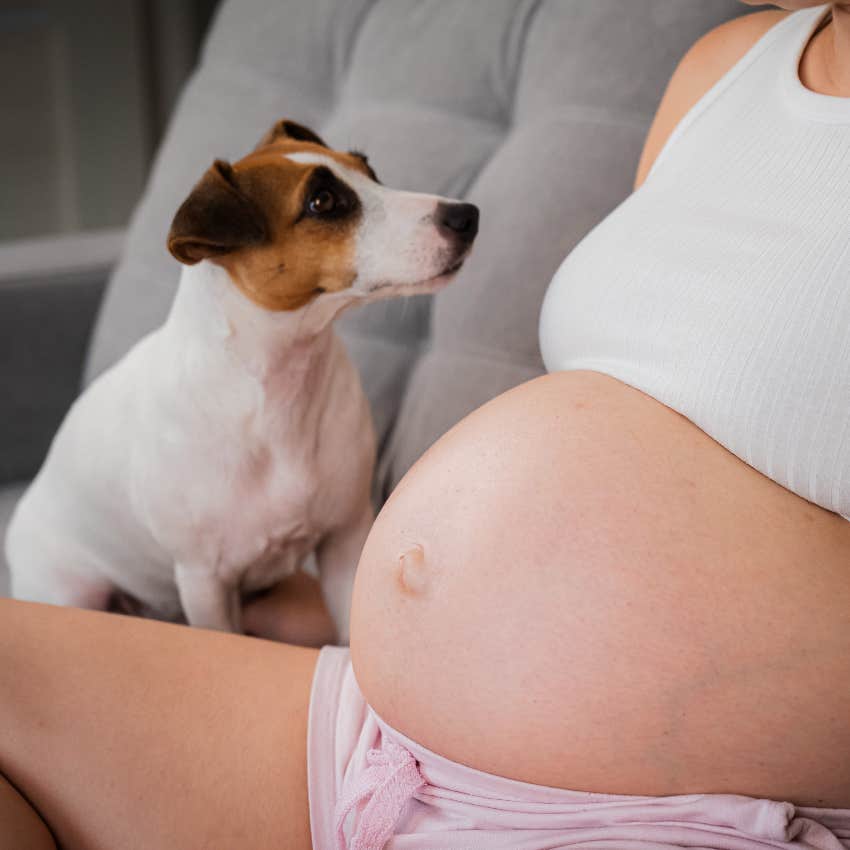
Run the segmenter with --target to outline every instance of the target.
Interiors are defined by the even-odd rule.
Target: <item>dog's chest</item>
[[[276,397],[231,387],[226,406],[187,428],[185,418],[173,431],[160,434],[157,464],[164,474],[155,500],[160,508],[152,513],[155,534],[179,560],[206,564],[224,576],[239,574],[246,589],[265,586],[292,571],[313,550],[326,531],[351,509],[350,500],[360,494],[359,478],[368,473],[371,432],[356,404],[327,416],[322,406],[299,407],[284,395]]]

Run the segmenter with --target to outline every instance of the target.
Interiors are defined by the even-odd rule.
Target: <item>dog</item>
[[[242,597],[270,587],[314,558],[323,594],[342,643],[348,640],[349,610],[355,567],[374,518],[369,492],[377,448],[370,409],[355,368],[331,325],[344,308],[390,297],[435,292],[449,282],[468,256],[478,229],[477,207],[434,195],[393,190],[381,185],[363,153],[334,151],[312,131],[290,120],[278,121],[249,155],[232,164],[216,159],[178,209],[168,236],[168,249],[185,267],[167,320],[99,378],[76,401],[56,435],[43,466],[17,507],[5,540],[14,598],[105,610],[117,590],[166,619],[182,616],[192,626],[240,633]]]

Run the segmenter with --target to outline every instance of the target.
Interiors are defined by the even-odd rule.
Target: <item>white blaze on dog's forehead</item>
[[[329,162],[331,158],[311,152],[301,151],[303,152],[298,152],[282,154],[283,157],[291,160],[291,161],[309,164],[316,163],[316,164]]]
[[[324,165],[333,171],[338,177],[352,183],[358,183],[363,182],[376,185],[372,180],[355,169],[347,167],[330,157],[312,152],[302,151],[293,153],[283,154],[283,156],[296,163],[312,165]]]

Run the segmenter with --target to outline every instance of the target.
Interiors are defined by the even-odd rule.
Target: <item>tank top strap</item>
[[[758,91],[753,96],[760,98],[775,98],[777,109],[786,102],[807,112],[823,112],[823,100],[831,101],[826,111],[833,115],[838,112],[849,122],[848,99],[827,97],[805,89],[799,77],[799,63],[806,46],[831,8],[830,2],[819,6],[794,12],[766,31],[732,67],[691,107],[667,139],[648,174],[647,180],[661,167],[670,151],[698,120],[707,111],[732,87],[750,84]],[[778,77],[773,77],[773,85],[766,85],[760,75],[753,73],[759,59],[771,55],[769,63],[773,74],[777,67],[781,69]]]
[[[823,123],[838,124],[850,124],[850,98],[825,95],[806,88],[800,79],[799,68],[803,53],[811,40],[825,21],[831,8],[831,3],[811,9],[805,10],[790,17],[798,19],[798,24],[789,35],[789,55],[783,64],[780,77],[781,91],[785,107],[801,118]]]

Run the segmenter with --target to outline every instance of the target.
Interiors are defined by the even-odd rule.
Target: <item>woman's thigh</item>
[[[0,850],[56,850],[56,846],[44,822],[12,785],[0,776]]]
[[[37,809],[64,850],[105,848],[176,850],[221,847],[310,849],[306,761],[306,732],[310,689],[317,651],[260,640],[90,611],[0,600],[0,770]]]

